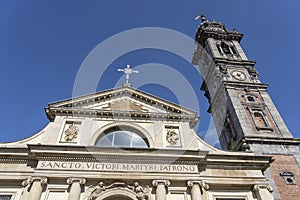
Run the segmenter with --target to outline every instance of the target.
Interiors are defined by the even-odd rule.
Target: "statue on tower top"
[[[208,21],[206,18],[205,14],[200,14],[202,15],[198,15],[195,19],[196,20],[201,19],[202,22],[204,22]]]

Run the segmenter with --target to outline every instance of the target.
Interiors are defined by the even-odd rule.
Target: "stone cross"
[[[127,67],[123,69],[118,69],[118,71],[120,71],[124,72],[126,81],[126,84],[130,83],[129,82],[130,74],[135,73],[139,73],[139,72],[130,68],[130,65],[127,65]]]

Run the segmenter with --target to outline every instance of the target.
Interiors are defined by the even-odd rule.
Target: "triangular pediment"
[[[171,117],[175,119],[182,119],[182,117],[188,118],[196,121],[198,120],[197,115],[195,112],[160,98],[152,95],[130,87],[123,87],[114,89],[74,98],[53,103],[50,103],[46,109],[47,116],[50,120],[54,119],[56,115],[84,114],[85,116],[89,113],[92,115],[105,115],[107,116],[112,115],[115,117],[116,115],[129,114],[136,116],[150,118],[156,115],[168,115],[164,117]]]
[[[120,97],[122,98],[112,99],[106,102],[100,103],[93,105],[84,107],[87,109],[94,109],[106,111],[113,111],[136,112],[149,112],[153,113],[162,112],[166,112],[162,109],[159,109],[154,107],[130,98],[131,97]]]

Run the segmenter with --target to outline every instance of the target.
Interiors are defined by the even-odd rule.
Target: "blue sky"
[[[256,67],[263,83],[270,83],[269,92],[281,114],[293,135],[300,138],[300,126],[298,122],[298,114],[300,110],[298,89],[299,83],[298,75],[300,71],[298,59],[300,55],[299,25],[300,19],[298,12],[300,5],[299,1],[257,0],[250,1],[230,0],[226,1],[218,0],[161,1],[157,0],[148,1],[144,0],[77,1],[71,0],[60,1],[56,0],[41,1],[35,0],[0,1],[0,88],[1,92],[0,105],[0,142],[19,140],[32,135],[40,130],[49,122],[43,109],[48,103],[72,97],[76,76],[84,60],[95,47],[112,36],[127,30],[145,27],[157,27],[166,28],[180,32],[192,38],[200,22],[193,19],[203,11],[209,20],[222,21],[230,31],[235,28],[244,34],[242,45],[249,59],[257,61]],[[200,90],[201,80],[195,68],[188,62],[172,52],[152,49],[142,49],[121,55],[108,66],[98,66],[106,69],[97,86],[98,91],[115,87],[122,75],[116,69],[130,64],[134,67],[150,63],[159,63],[172,68],[181,73],[189,82],[197,93],[197,97],[201,110],[201,119],[197,132],[203,138],[210,125],[210,117],[206,112],[208,107],[207,102]],[[177,95],[167,86],[155,81],[138,88],[153,94],[178,103]],[[116,46],[108,51],[117,50]],[[161,76],[169,77],[161,72]],[[135,78],[144,77],[139,74]]]

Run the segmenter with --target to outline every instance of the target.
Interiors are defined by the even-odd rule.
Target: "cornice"
[[[148,120],[157,120],[162,121],[160,120],[171,121],[179,121],[190,122],[192,126],[198,123],[199,117],[195,114],[197,113],[191,114],[162,113],[140,112],[134,111],[126,111],[102,110],[94,109],[72,108],[45,108],[46,113],[49,119],[52,121],[54,120],[56,115],[72,116],[81,117],[105,118],[124,119],[134,119],[139,120],[137,119]]]
[[[267,169],[272,161],[272,157],[268,156],[257,156],[246,153],[239,154],[235,152],[232,154],[210,154],[206,151],[194,150],[158,149],[124,149],[106,148],[80,147],[76,147],[61,146],[63,147],[48,146],[30,145],[31,152],[40,160],[58,160],[81,161],[102,161],[140,163],[172,163],[199,164],[200,168],[217,168],[221,169],[225,168],[234,169],[256,169],[263,170]]]
[[[39,161],[51,161],[74,162],[113,162],[140,164],[140,163],[147,164],[189,164],[198,165],[200,171],[207,168],[218,169],[240,169],[263,170],[267,169],[272,161],[272,157],[268,156],[256,156],[252,154],[235,152],[231,154],[229,152],[222,154],[211,154],[207,151],[195,150],[167,149],[127,149],[105,148],[96,147],[74,146],[48,145],[28,145],[29,152],[27,155],[11,156],[0,155],[0,163],[14,163],[21,164],[36,163]],[[32,164],[30,165],[33,167],[36,165]]]
[[[133,88],[129,87],[123,87],[96,93],[57,102],[49,104],[47,108],[45,108],[46,114],[50,121],[53,121],[56,115],[64,115],[89,116],[105,118],[130,118],[148,120],[146,119],[173,120],[177,121],[180,120],[188,121],[194,125],[198,122],[198,118],[197,113],[193,111],[170,102],[155,96]],[[163,109],[166,113],[154,113],[138,111],[129,111],[111,110],[89,109],[85,109],[81,107],[87,106],[99,103],[104,102],[110,101],[119,97],[127,97],[136,100],[145,104],[159,109]]]
[[[300,138],[291,138],[275,137],[277,136],[272,137],[262,136],[245,136],[245,141],[247,142],[263,144],[280,144],[295,145],[299,145],[300,143]]]
[[[244,34],[236,32],[231,32],[227,31],[224,27],[222,28],[212,28],[208,27],[204,28],[203,27],[202,25],[198,30],[195,37],[195,41],[196,41],[203,46],[206,39],[209,38],[229,40],[235,40],[239,42],[242,40]]]
[[[184,108],[174,103],[165,100],[161,98],[145,92],[129,87],[119,87],[121,88],[117,88],[99,92],[93,94],[89,94],[84,96],[76,97],[71,99],[59,101],[57,102],[51,103],[47,106],[50,108],[57,108],[61,107],[72,108],[80,107],[110,100],[116,98],[116,97],[125,96],[138,100],[148,105],[165,109],[165,110],[169,110],[170,112],[179,113],[179,114],[183,112],[191,113],[195,113],[195,112],[186,108]]]
[[[262,83],[247,82],[233,81],[223,81],[223,83],[226,88],[231,88],[229,87],[236,88],[249,88],[249,89],[253,88],[257,89],[257,88],[261,89],[265,89],[264,90],[268,88],[268,84]]]
[[[273,161],[271,156],[266,156],[246,155],[212,155],[208,154],[206,158],[201,165],[205,168],[226,169],[248,169],[255,170],[253,169],[259,170],[263,170],[263,171],[267,169]]]
[[[115,148],[109,148],[97,147],[87,146],[89,147],[81,146],[75,147],[67,146],[45,145],[28,145],[30,149],[32,154],[39,158],[56,159],[72,159],[76,160],[97,159],[120,159],[131,160],[135,159],[140,160],[153,160],[157,161],[164,160],[167,162],[174,161],[197,161],[204,159],[208,152],[206,151],[171,149],[156,149],[150,148],[146,149],[122,148],[123,149]]]
[[[216,57],[212,59],[216,64],[220,64],[235,65],[242,67],[249,66],[254,66],[256,63],[256,61],[246,60],[238,59],[234,58],[236,59],[226,57],[218,58],[220,57]]]

